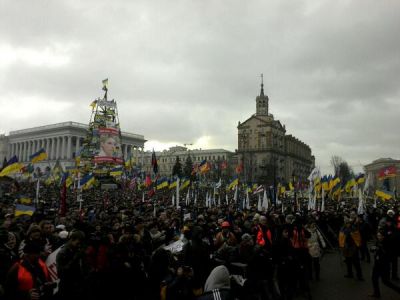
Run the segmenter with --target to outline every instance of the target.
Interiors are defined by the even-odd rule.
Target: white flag
[[[189,189],[186,195],[186,206],[188,206],[190,202],[189,195],[190,190]]]
[[[236,184],[234,196],[234,201],[236,205],[238,198],[238,188]]]
[[[269,206],[269,199],[267,197],[266,190],[264,190],[263,201],[262,206],[265,210],[266,211],[268,210]]]
[[[222,182],[221,177],[218,182],[217,182],[215,186],[216,188],[220,188],[222,184]]]
[[[176,208],[179,209],[180,205],[179,207],[180,201],[180,194],[179,196],[180,188],[180,179],[178,176],[177,180],[176,193]]]
[[[359,189],[359,193],[358,197],[359,195],[358,209],[357,211],[359,215],[361,215],[365,213],[365,204],[363,198],[361,189]]]

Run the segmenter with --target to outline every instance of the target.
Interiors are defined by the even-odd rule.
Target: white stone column
[[[144,149],[145,148],[141,147],[141,163],[143,169],[144,163]]]
[[[29,153],[29,149],[28,151],[29,147],[29,141],[25,141],[24,143],[25,151],[25,161],[28,161],[29,159],[29,155],[30,157]]]
[[[70,134],[67,138],[67,159],[71,159],[72,157],[72,137]]]
[[[21,163],[22,159],[22,142],[18,142],[18,159]]]
[[[25,158],[24,155],[24,142],[20,142],[20,161],[23,162]]]
[[[75,151],[75,155],[78,156],[78,154],[80,147],[80,137],[78,136],[76,136],[76,142]]]
[[[127,151],[128,145],[126,144],[125,143],[123,149],[124,153],[123,151],[124,155],[124,159],[128,158],[127,157]]]
[[[44,149],[48,156],[49,151],[48,150],[48,138],[45,138],[44,143]]]
[[[20,161],[23,162],[24,160],[24,142],[20,142]]]
[[[54,146],[53,158],[55,161],[58,157],[58,152],[57,148],[58,144],[58,138],[56,137],[53,138]]]
[[[139,154],[139,150],[138,146],[135,146],[135,164],[138,165],[139,164],[138,160]]]
[[[51,146],[50,155],[50,159],[53,160],[55,156],[55,138],[53,138],[55,137],[51,138]]]
[[[31,140],[28,140],[27,153],[28,160],[29,160],[29,156],[30,157],[32,153],[31,152]]]
[[[57,139],[58,147],[57,145],[58,149],[58,154],[57,158],[60,159],[62,158],[62,137],[58,137]]]

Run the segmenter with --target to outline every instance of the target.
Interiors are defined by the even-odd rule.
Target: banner
[[[123,162],[122,153],[119,132],[119,130],[115,128],[99,128],[96,132],[98,136],[99,143],[99,147],[97,152],[94,158],[94,163],[101,163],[122,164]]]
[[[46,260],[46,265],[49,271],[49,275],[52,282],[56,282],[57,283],[57,287],[54,288],[54,292],[55,294],[58,290],[58,284],[60,280],[59,280],[57,271],[56,258],[61,248],[60,246],[58,249],[57,249],[48,256]]]

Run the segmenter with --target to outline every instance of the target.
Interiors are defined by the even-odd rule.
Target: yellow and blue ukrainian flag
[[[95,178],[93,174],[92,173],[85,175],[80,181],[80,187],[83,189],[87,189],[91,187],[94,183],[95,182]]]
[[[394,198],[394,194],[392,192],[384,190],[376,190],[375,195],[383,199],[384,200],[389,200]]]
[[[16,204],[15,211],[15,217],[17,217],[23,215],[27,215],[32,216],[35,211],[35,207],[31,206],[24,205],[20,204]]]
[[[182,190],[189,186],[190,184],[190,179],[183,179],[183,181],[179,189]]]
[[[234,178],[229,184],[227,188],[227,190],[231,190],[235,188],[238,185],[239,181],[238,177],[236,175]]]
[[[157,190],[160,190],[169,186],[168,178],[164,177],[157,180],[157,187],[156,185]]]
[[[37,152],[31,155],[30,157],[30,161],[33,163],[34,163],[47,159],[47,157],[48,157],[46,152],[43,148],[41,149]]]

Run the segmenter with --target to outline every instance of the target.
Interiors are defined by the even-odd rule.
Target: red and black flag
[[[154,174],[157,174],[158,172],[158,165],[155,152],[153,148],[153,150],[151,163],[152,165]]]

